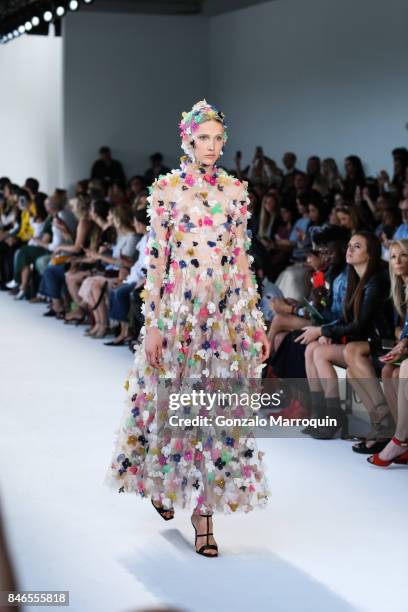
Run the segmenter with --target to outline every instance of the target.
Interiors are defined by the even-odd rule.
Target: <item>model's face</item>
[[[354,235],[351,239],[348,245],[346,256],[347,263],[354,266],[366,264],[368,263],[369,257],[367,249],[367,243],[364,237],[358,235]]]
[[[408,253],[402,249],[400,245],[396,244],[391,247],[390,257],[390,261],[394,274],[397,276],[408,277]]]
[[[223,146],[223,138],[224,130],[223,125],[219,122],[211,119],[200,124],[194,135],[195,149],[194,148],[196,161],[205,165],[212,166],[218,159]]]

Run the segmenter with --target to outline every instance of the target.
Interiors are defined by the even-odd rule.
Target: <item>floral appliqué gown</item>
[[[120,492],[129,492],[161,502],[164,507],[197,508],[201,511],[244,512],[266,505],[269,491],[260,452],[253,435],[244,435],[235,429],[235,435],[214,435],[204,439],[175,432],[166,440],[157,438],[157,389],[160,378],[261,379],[262,373],[260,330],[265,328],[261,312],[257,307],[259,296],[255,277],[249,266],[253,259],[248,252],[252,242],[247,232],[248,204],[247,183],[239,181],[220,168],[214,167],[209,175],[202,165],[182,159],[181,167],[159,177],[152,185],[148,202],[150,229],[146,250],[148,264],[144,296],[145,325],[141,331],[142,342],[136,348],[133,367],[125,383],[127,394],[123,416],[116,437],[114,455],[104,482]],[[157,370],[148,364],[145,354],[146,326],[157,326],[163,335],[162,367]]]

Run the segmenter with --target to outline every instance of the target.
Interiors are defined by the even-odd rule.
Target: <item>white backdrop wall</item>
[[[211,18],[210,23],[211,34],[210,97],[218,100],[226,113],[231,127],[226,161],[230,163],[236,150],[242,149],[245,163],[249,162],[256,145],[263,145],[267,153],[280,162],[284,150],[295,150],[303,167],[309,154],[335,157],[340,163],[347,154],[354,153],[362,157],[369,172],[374,174],[382,167],[391,168],[391,148],[408,144],[408,133],[405,128],[408,117],[408,37],[405,29],[408,19],[408,4],[406,0],[279,0]]]
[[[149,167],[149,155],[158,150],[164,153],[167,165],[179,165],[179,156],[184,153],[179,146],[178,124],[182,110],[189,110],[195,101],[206,96],[209,90],[208,53],[208,19],[200,16],[156,16],[103,13],[76,13],[65,19],[64,46],[64,141],[65,145],[64,178],[66,184],[71,185],[78,179],[87,175],[101,145],[111,145],[114,156],[123,162],[127,175],[144,171]]]
[[[0,108],[0,176],[8,176],[20,185],[29,176],[34,176],[40,180],[41,189],[48,191],[57,186],[61,186],[62,138],[62,111],[61,68],[62,46],[61,38],[36,36],[22,36],[21,38],[0,47],[0,65],[1,85]]]

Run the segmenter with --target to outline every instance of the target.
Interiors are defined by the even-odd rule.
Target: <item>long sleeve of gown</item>
[[[235,225],[236,243],[234,254],[237,273],[242,280],[242,291],[248,298],[248,307],[253,317],[257,320],[259,328],[267,329],[263,317],[262,312],[258,306],[261,299],[258,290],[258,286],[255,274],[252,268],[252,264],[255,258],[250,254],[250,250],[252,243],[251,236],[248,230],[248,219],[252,216],[248,208],[250,201],[247,190],[247,183],[243,181],[237,196]]]
[[[153,327],[158,327],[161,331],[163,328],[163,323],[160,317],[160,303],[162,295],[162,288],[164,289],[167,262],[170,251],[169,246],[170,227],[169,210],[165,200],[165,189],[161,185],[160,181],[155,181],[151,189],[151,192],[148,198],[148,205],[147,212],[150,220],[150,224],[148,228],[149,232],[146,248],[146,281],[143,294],[144,300],[144,306],[143,311],[145,315],[145,324],[146,328]]]

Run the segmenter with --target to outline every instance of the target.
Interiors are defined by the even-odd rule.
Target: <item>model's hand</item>
[[[156,327],[152,327],[146,329],[145,347],[145,351],[148,363],[154,368],[158,368],[162,366],[162,350],[163,338],[161,333]]]
[[[270,352],[270,342],[263,328],[261,328],[257,333],[257,339],[262,342],[262,362],[263,362],[269,358]]]

